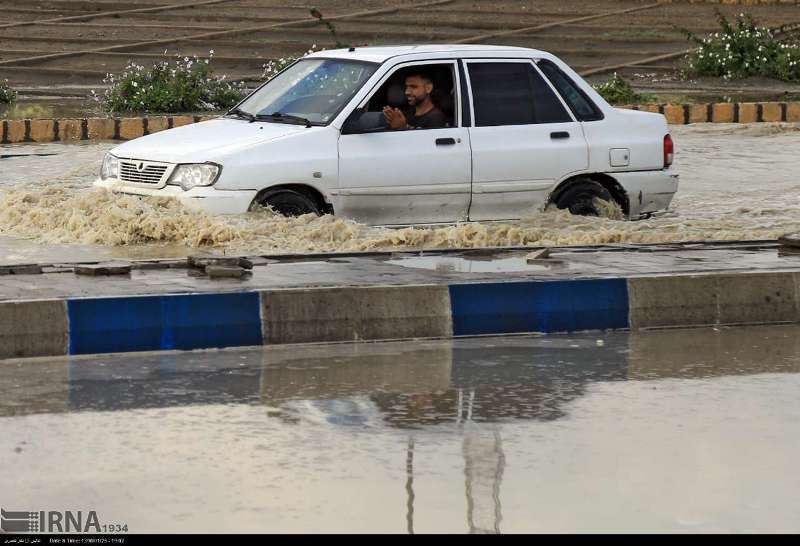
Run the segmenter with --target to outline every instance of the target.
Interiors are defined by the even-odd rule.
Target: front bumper
[[[240,214],[248,211],[256,195],[257,190],[219,190],[211,186],[196,187],[186,191],[178,186],[169,185],[157,189],[129,186],[115,179],[102,180],[98,178],[94,183],[94,186],[108,189],[115,192],[133,195],[174,198],[178,200],[188,208],[207,212],[214,214]]]
[[[678,188],[679,182],[679,175],[671,169],[656,171],[626,172],[616,172],[612,174],[627,194],[629,203],[629,219],[635,219],[655,213],[667,210]]]

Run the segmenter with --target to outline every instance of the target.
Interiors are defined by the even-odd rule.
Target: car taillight
[[[674,154],[674,145],[670,135],[668,133],[664,138],[664,168],[668,168],[673,162]]]

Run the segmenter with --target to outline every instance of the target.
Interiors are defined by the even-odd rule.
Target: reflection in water
[[[408,534],[414,534],[413,520],[414,514],[413,466],[414,446],[414,440],[413,436],[408,436],[408,443],[406,463],[406,473],[407,477],[406,482],[407,504],[407,513],[406,517]]]
[[[500,533],[500,524],[502,520],[502,512],[500,500],[500,487],[505,466],[505,456],[502,449],[502,441],[499,427],[495,423],[486,427],[478,426],[468,417],[462,429],[463,439],[463,455],[465,463],[465,489],[467,501],[467,525],[470,533]],[[470,403],[475,397],[470,395]]]
[[[706,378],[733,375],[747,375],[761,373],[800,373],[800,338],[797,334],[797,326],[764,326],[751,329],[737,328],[699,329],[681,330],[678,335],[669,329],[629,335],[628,379],[641,380],[671,378]]]
[[[767,373],[797,373],[800,369],[800,329],[796,326],[767,326],[755,328],[731,328],[629,333],[605,333],[574,336],[530,336],[414,342],[348,344],[141,355],[122,355],[0,363],[0,417],[61,413],[129,412],[151,408],[248,406],[263,409],[263,420],[289,430],[340,430],[355,443],[366,433],[397,432],[403,439],[392,447],[403,459],[394,459],[396,491],[404,491],[405,529],[413,534],[431,498],[425,486],[432,457],[439,456],[435,433],[458,437],[463,468],[463,493],[466,499],[462,520],[470,533],[499,533],[504,520],[503,506],[514,506],[507,496],[525,486],[510,480],[503,495],[503,478],[526,460],[534,460],[539,443],[521,459],[506,459],[507,425],[523,422],[551,423],[568,417],[578,401],[601,384],[671,378],[689,379]],[[519,449],[519,438],[509,444]]]

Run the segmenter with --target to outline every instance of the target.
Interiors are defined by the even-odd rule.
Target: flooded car
[[[561,60],[548,53],[532,49],[500,46],[431,45],[427,46],[362,47],[318,52],[302,58],[254,91],[226,115],[213,120],[156,133],[116,146],[105,156],[96,185],[129,194],[174,197],[189,206],[215,213],[243,213],[255,206],[267,206],[287,216],[332,213],[374,226],[517,219],[552,204],[575,214],[597,215],[603,201],[617,204],[627,218],[636,219],[667,209],[678,187],[678,174],[672,166],[673,144],[663,115],[613,108]]]

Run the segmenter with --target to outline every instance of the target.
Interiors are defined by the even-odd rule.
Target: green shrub
[[[15,103],[10,103],[5,109],[4,114],[5,118],[12,119],[24,119],[47,118],[52,118],[56,117],[52,106],[46,106],[39,104],[32,104],[22,105]]]
[[[622,104],[633,104],[651,102],[655,98],[650,95],[637,93],[629,83],[615,73],[608,82],[593,85],[593,87],[608,103],[617,105]]]
[[[739,14],[734,25],[718,12],[718,19],[721,31],[704,38],[700,38],[686,30],[687,37],[699,46],[687,55],[688,75],[721,77],[725,79],[739,79],[754,76],[762,76],[787,81],[800,81],[800,46],[796,43],[782,43],[775,37],[775,33],[767,27],[759,27],[750,14]]]
[[[17,95],[16,91],[9,87],[7,79],[0,83],[0,104],[9,104],[13,103],[16,99]]]
[[[103,105],[104,109],[110,113],[142,112],[151,113],[172,113],[223,110],[231,107],[240,101],[246,95],[247,91],[244,83],[227,81],[225,75],[217,77],[212,75],[209,64],[214,55],[211,49],[209,59],[201,60],[197,56],[178,58],[172,66],[168,61],[153,64],[150,68],[130,62],[120,75],[108,74],[103,81],[110,85],[103,95],[98,95],[92,90],[92,96]]]

